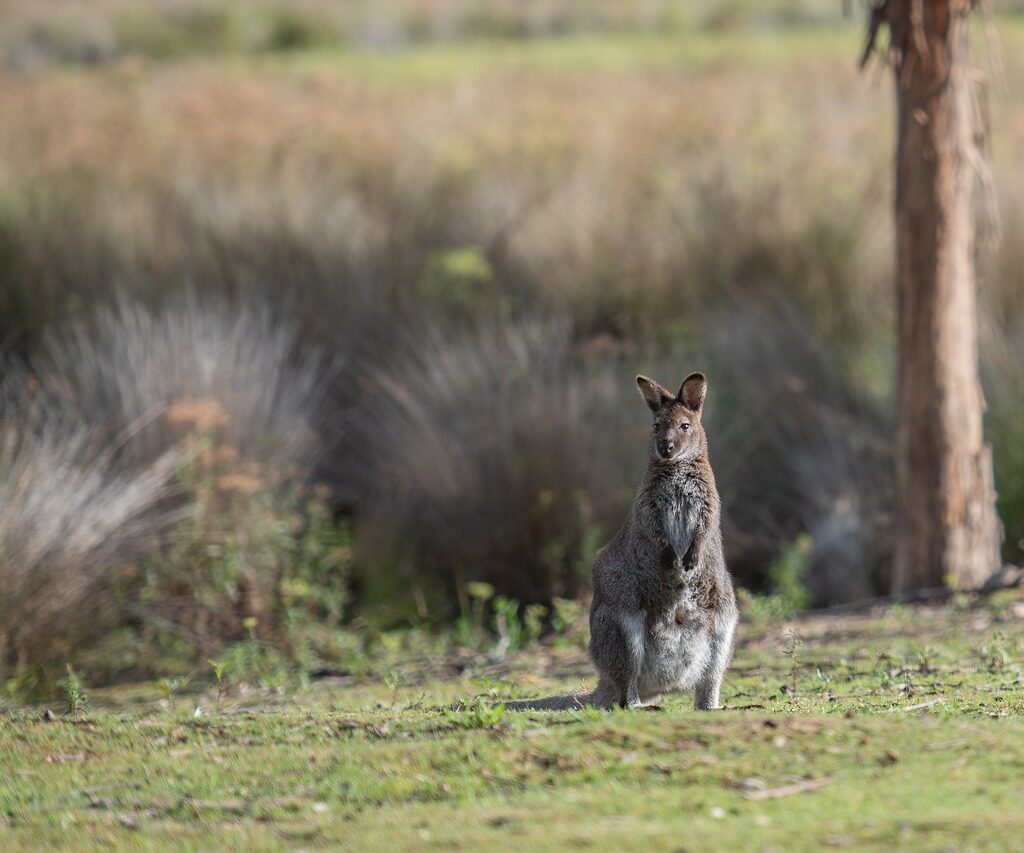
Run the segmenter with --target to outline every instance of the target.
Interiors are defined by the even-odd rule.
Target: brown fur
[[[701,710],[718,707],[722,677],[729,662],[738,614],[732,582],[724,562],[720,528],[720,505],[701,419],[707,384],[703,374],[687,376],[677,396],[647,377],[637,377],[637,384],[654,417],[649,465],[624,525],[599,554],[593,570],[594,595],[590,615],[591,634],[590,651],[599,675],[599,687],[591,694],[514,703],[507,707],[545,709],[575,707],[582,703],[605,707],[649,705],[663,693],[695,688],[695,706]]]

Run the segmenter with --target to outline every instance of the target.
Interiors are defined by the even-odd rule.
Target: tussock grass
[[[326,511],[295,492],[310,483],[322,451],[332,441],[325,403],[326,364],[300,348],[294,334],[253,301],[240,306],[192,294],[166,302],[157,313],[125,299],[90,319],[48,332],[29,365],[9,358],[3,368],[0,455],[0,670],[21,693],[47,693],[51,670],[79,656],[108,632],[130,625],[144,633],[160,630],[198,644],[203,654],[243,634],[242,620],[259,617],[262,630],[272,634],[286,614],[279,583],[337,584],[314,609],[345,598],[345,580],[333,527],[320,517]],[[310,524],[319,528],[323,540],[311,546],[303,538]],[[167,554],[177,557],[173,572],[161,567]],[[129,658],[129,667],[146,666],[138,655]],[[304,592],[291,594],[305,608]]]
[[[0,418],[3,434],[0,443],[0,597],[0,672],[17,673],[32,682],[40,665],[71,656],[80,643],[97,640],[118,621],[117,605],[112,593],[120,576],[134,560],[155,546],[156,538],[173,519],[163,504],[176,458],[171,448],[142,466],[127,466],[119,457],[117,445],[102,441],[75,420],[71,413],[39,409],[27,391],[8,392]]]
[[[331,480],[335,504],[355,518],[360,597],[397,619],[432,620],[466,609],[469,584],[483,580],[527,603],[580,590],[593,546],[607,539],[625,512],[644,455],[643,413],[630,379],[638,371],[670,378],[700,366],[711,374],[710,444],[724,497],[728,560],[744,586],[765,590],[783,574],[823,604],[885,590],[890,528],[889,433],[893,370],[888,86],[853,69],[860,26],[778,26],[817,19],[819,4],[534,3],[488,4],[489,21],[512,16],[518,29],[477,39],[489,25],[477,3],[395,4],[378,16],[374,37],[326,28],[326,42],[302,28],[322,15],[357,22],[371,4],[302,3],[277,33],[295,41],[275,47],[244,27],[277,21],[278,4],[235,6],[198,0],[168,0],[126,18],[124,0],[89,3],[5,4],[2,42],[8,69],[0,78],[0,345],[31,364],[45,409],[75,412],[81,423],[27,456],[68,471],[62,453],[88,469],[98,447],[117,446],[99,492],[150,467],[190,426],[159,415],[163,406],[194,416],[213,399],[226,419],[216,434],[265,479],[304,491],[315,475]],[[991,319],[982,342],[1007,559],[1022,555],[1019,348],[1023,259],[1013,234],[1024,206],[1014,155],[1020,148],[1021,26],[1001,18],[1008,86],[992,88],[993,165],[1006,240],[980,248],[982,290]],[[99,51],[62,46],[54,34],[88,10],[94,27],[68,30],[77,39],[107,28]],[[37,434],[26,405],[5,410],[14,437]],[[138,564],[133,549],[119,547],[106,564]],[[24,63],[14,55],[27,44],[37,56]],[[236,636],[245,613],[228,608]]]

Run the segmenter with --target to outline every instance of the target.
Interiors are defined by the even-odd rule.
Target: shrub
[[[112,588],[133,560],[151,549],[172,518],[164,504],[176,458],[173,449],[158,455],[145,465],[127,465],[118,444],[100,440],[68,413],[38,398],[28,377],[9,374],[4,384],[5,399],[0,418],[0,586],[0,673],[13,674],[32,682],[45,664],[61,665],[83,644],[93,641],[116,624],[118,615]],[[29,690],[46,686],[30,683]]]
[[[1005,528],[1003,554],[1006,559],[1018,562],[1024,561],[1024,372],[1021,368],[1024,363],[1024,310],[1018,315],[1011,313],[1001,319],[990,312],[983,314],[980,339],[987,410],[985,421],[988,438],[993,444],[993,457],[998,509]]]
[[[633,490],[620,471],[643,453],[622,454],[621,438],[642,408],[638,403],[626,410],[614,404],[620,394],[613,375],[603,368],[589,368],[574,355],[566,327],[524,322],[457,335],[429,329],[401,357],[366,368],[364,405],[353,413],[351,432],[357,469],[349,475],[359,485],[360,525],[359,551],[370,575],[365,582],[386,597],[389,593],[376,572],[397,572],[390,594],[401,584],[419,598],[420,613],[454,598],[469,615],[468,583],[479,580],[524,603],[549,601],[553,595],[574,596],[585,585],[595,547],[619,520]],[[441,600],[426,601],[439,580]]]
[[[255,617],[261,635],[294,656],[309,652],[301,630],[312,621],[329,627],[340,621],[347,592],[347,534],[326,509],[327,495],[308,486],[327,439],[321,415],[329,372],[315,355],[303,354],[292,329],[275,321],[258,301],[236,303],[191,295],[174,298],[154,310],[123,299],[89,318],[47,333],[29,368],[10,361],[4,383],[3,440],[0,446],[0,622],[0,668],[14,673],[56,665],[118,626],[127,626],[151,646],[173,632],[203,658],[244,635],[244,620]]]
[[[79,420],[111,436],[132,433],[121,452],[143,461],[177,443],[193,426],[212,427],[244,458],[258,459],[278,475],[304,476],[315,464],[330,438],[325,416],[325,396],[331,371],[316,351],[301,347],[295,330],[288,323],[273,319],[267,306],[258,298],[230,299],[187,292],[149,308],[122,295],[110,306],[97,308],[92,316],[48,332],[31,362],[37,383],[53,407],[74,413]]]
[[[800,311],[788,302],[747,300],[730,305],[713,323],[705,345],[718,385],[714,406],[710,406],[712,456],[724,505],[725,539],[733,567],[747,584],[764,589],[775,581],[763,570],[778,555],[793,553],[790,545],[804,533],[810,537],[803,580],[814,604],[820,606],[869,596],[884,588],[891,547],[892,451],[886,406],[889,396],[877,397],[839,367],[833,349],[815,334]]]
[[[284,480],[268,465],[241,457],[236,448],[220,439],[228,425],[215,403],[170,407],[168,418],[191,420],[193,431],[185,444],[189,462],[178,470],[178,479],[190,511],[160,552],[143,563],[137,580],[128,590],[130,609],[148,634],[169,630],[193,646],[197,660],[206,660],[228,645],[251,635],[283,653],[294,662],[308,659],[312,625],[319,631],[332,631],[340,625],[348,595],[349,542],[346,527],[335,522],[324,502],[327,495]]]

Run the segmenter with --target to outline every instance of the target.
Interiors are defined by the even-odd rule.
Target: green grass
[[[827,844],[867,847],[1001,849],[1024,830],[1024,683],[1024,596],[1005,594],[978,603],[880,612],[746,627],[724,694],[727,710],[702,714],[690,710],[688,697],[672,697],[658,710],[635,712],[501,712],[502,699],[579,689],[590,671],[580,644],[560,639],[499,661],[468,653],[394,662],[385,675],[336,678],[290,694],[232,696],[219,705],[214,689],[161,703],[152,685],[93,692],[90,710],[44,722],[39,708],[10,710],[0,725],[0,847],[149,847],[269,849],[339,847],[392,851],[433,847],[552,849],[646,845],[660,849],[808,849]]]
[[[772,69],[799,64],[810,66],[823,61],[835,62],[855,73],[864,38],[864,24],[860,15],[834,23],[760,30],[748,29],[719,31],[699,29],[647,34],[639,33],[576,34],[525,39],[471,38],[449,43],[421,43],[392,48],[323,46],[279,53],[218,52],[174,58],[173,63],[222,71],[230,68],[241,74],[260,72],[301,74],[327,72],[377,84],[444,83],[467,77],[523,72],[560,73],[613,73],[668,70],[684,73],[697,73],[717,70],[737,72]],[[1024,46],[1024,16],[999,16],[995,26],[1002,53],[1007,56]],[[988,49],[981,24],[975,28],[975,50],[985,68]],[[72,75],[84,73],[78,66],[67,66],[62,73]]]
[[[690,32],[648,35],[633,34],[587,35],[543,38],[525,41],[501,40],[472,40],[446,45],[418,45],[393,52],[367,49],[314,50],[255,59],[259,65],[313,70],[325,68],[371,79],[398,80],[443,80],[469,75],[526,69],[556,72],[607,71],[668,68],[696,71],[718,64],[768,66],[791,62],[796,57],[805,60],[847,53],[853,66],[861,36],[860,26],[854,23],[837,27],[801,28],[769,33],[728,33]]]

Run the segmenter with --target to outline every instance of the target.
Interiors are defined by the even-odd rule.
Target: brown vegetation
[[[879,130],[878,86],[855,72],[856,23],[823,39],[742,37],[743,61],[708,26],[679,40],[629,35],[607,56],[578,40],[530,43],[498,58],[458,42],[447,53],[322,51],[214,59],[207,47],[184,61],[136,49],[72,73],[43,64],[0,75],[0,329],[6,386],[15,384],[14,356],[32,369],[19,379],[55,412],[75,412],[91,446],[119,446],[115,463],[143,473],[189,430],[180,420],[216,404],[226,413],[207,424],[238,459],[218,474],[221,493],[258,501],[257,480],[305,490],[310,482],[330,481],[332,508],[355,525],[356,592],[362,605],[399,604],[382,618],[445,618],[467,607],[471,582],[483,580],[525,602],[578,592],[591,554],[623,517],[642,459],[633,374],[675,375],[683,364],[704,368],[716,388],[711,453],[722,495],[725,554],[743,586],[770,589],[774,562],[787,554],[818,604],[863,597],[887,588],[891,566],[894,325],[888,134]],[[1012,238],[980,254],[983,332],[980,342],[1008,559],[1021,557],[1024,505],[1021,243]],[[996,89],[993,159],[1005,232],[1024,222],[1024,182],[1011,166],[1024,134],[1020,105]],[[1017,26],[1005,35],[1009,92],[1024,79]],[[194,609],[170,620],[201,635]],[[232,610],[226,633],[234,637],[249,610]],[[4,408],[8,424],[28,416],[18,401]]]

